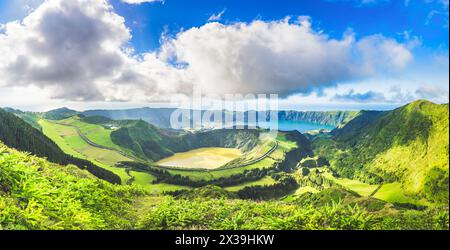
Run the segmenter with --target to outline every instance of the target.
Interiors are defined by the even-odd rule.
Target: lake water
[[[318,130],[323,129],[328,130],[332,130],[335,128],[334,126],[317,124],[315,123],[310,123],[301,121],[297,121],[279,120],[278,123],[278,130],[283,131],[294,131],[296,130],[302,133],[313,130]],[[259,123],[259,126],[263,128],[269,128],[270,124],[269,122],[265,122],[263,123]]]
[[[265,129],[274,128],[278,127],[278,130],[283,131],[294,131],[296,130],[302,133],[313,130],[318,130],[323,129],[328,130],[332,130],[335,128],[334,126],[317,124],[316,123],[312,123],[300,121],[280,120],[278,122],[278,126],[274,126],[275,121],[269,122],[258,122],[256,123],[258,127],[265,128]],[[255,123],[248,123],[248,122],[244,124],[247,125],[251,124],[254,126]],[[237,125],[242,125],[242,123],[237,123]]]

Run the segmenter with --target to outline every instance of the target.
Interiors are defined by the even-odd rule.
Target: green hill
[[[88,117],[93,116],[103,116],[115,120],[137,120],[141,119],[152,124],[162,128],[170,128],[170,118],[175,109],[171,108],[138,108],[136,109],[112,110],[90,110],[82,112],[82,114]],[[282,121],[300,121],[325,125],[342,126],[359,115],[359,111],[331,111],[327,112],[317,111],[278,111],[278,119]],[[241,114],[248,120],[249,112],[245,112]],[[184,110],[192,114],[192,110]],[[270,114],[267,114],[266,120],[269,119]],[[206,111],[201,111],[202,115]],[[235,116],[238,112],[234,112]]]
[[[194,195],[175,199],[167,196],[148,195],[138,187],[113,185],[104,181],[97,179],[85,171],[70,166],[64,167],[53,164],[43,159],[13,150],[0,143],[0,229],[12,229],[17,230],[108,229],[118,230],[131,229],[159,230],[164,229],[218,229],[225,230],[248,229],[283,229],[287,230],[350,229],[448,229],[448,211],[430,210],[425,211],[399,210],[388,210],[389,213],[373,212],[362,205],[355,206],[337,201],[317,206],[309,204],[304,200],[302,204],[277,201],[247,201],[234,199],[225,192],[216,187],[202,189]]]
[[[356,117],[360,115],[359,111],[309,111],[304,112],[300,111],[279,111],[278,116],[278,120],[299,121],[306,122],[325,125],[330,125],[334,126],[339,127],[343,126]]]
[[[62,164],[62,165],[73,164],[89,171],[98,177],[114,183],[120,183],[120,178],[116,175],[109,171],[95,165],[89,161],[76,158],[66,154],[51,140],[40,131],[34,128],[15,115],[4,111],[0,108],[0,141],[1,141],[8,146],[19,150],[26,151],[41,157],[45,157],[52,162]]]
[[[69,108],[64,107],[62,108],[61,108],[45,112],[42,116],[46,119],[55,120],[60,120],[68,118],[73,116],[79,114],[79,112],[74,110],[69,109]]]
[[[424,197],[433,202],[448,203],[449,195],[449,175],[449,108],[448,104],[442,105],[435,104],[427,101],[420,100],[394,110],[385,112],[367,112],[351,121],[343,128],[335,130],[333,139],[319,139],[314,142],[315,153],[327,157],[330,161],[332,170],[344,177],[355,178],[371,183],[390,183],[397,182],[401,183],[402,190],[408,195],[418,198]]]
[[[28,112],[24,112],[20,110],[9,108],[4,108],[4,111],[15,114],[17,116],[29,124],[33,127],[41,131],[42,131],[42,127],[39,125],[38,121],[40,118],[40,113]]]
[[[158,128],[141,120],[139,121],[130,121],[126,124],[122,124],[121,128],[111,133],[111,138],[114,143],[122,147],[132,150],[138,156],[153,161],[157,161],[161,159],[172,155],[178,152],[183,152],[204,147],[216,147],[239,148],[246,152],[257,146],[259,133],[257,130],[236,130],[226,129],[192,133],[186,133],[174,132]]]
[[[144,192],[134,187],[119,185],[112,185],[95,177],[86,171],[81,170],[74,166],[61,166],[51,163],[44,159],[10,149],[0,142],[0,229],[8,229],[21,230],[25,229],[40,230],[55,230],[68,229],[72,230],[87,229],[130,229],[132,223],[126,213],[130,209],[133,198]]]

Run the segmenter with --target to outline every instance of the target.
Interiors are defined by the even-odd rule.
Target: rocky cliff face
[[[320,124],[325,125],[329,125],[339,127],[344,125],[351,120],[359,115],[360,111],[339,111],[319,112],[309,111],[305,112],[299,111],[279,111],[279,120],[298,121]]]

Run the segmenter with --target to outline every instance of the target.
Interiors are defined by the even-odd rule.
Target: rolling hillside
[[[170,128],[170,116],[175,109],[167,108],[140,108],[138,109],[110,110],[90,110],[82,112],[82,114],[89,117],[92,116],[100,116],[107,117],[114,120],[139,120],[141,119],[149,123],[162,128]],[[342,126],[359,115],[359,111],[338,111],[324,112],[316,111],[318,112],[310,111],[305,112],[299,111],[278,111],[278,119],[288,121],[299,121],[324,125],[338,126]],[[246,121],[249,113],[245,112],[243,115]]]
[[[202,187],[177,198],[150,195],[136,186],[117,186],[97,179],[88,173],[72,166],[63,167],[34,156],[8,148],[0,142],[0,229],[27,230],[90,230],[94,229],[106,230],[141,229],[150,230],[173,229],[213,229],[217,230],[256,229],[314,230],[321,229],[448,229],[448,211],[431,210],[423,211],[399,211],[382,207],[383,203],[371,201],[371,207],[366,209],[364,203],[357,195],[342,191],[327,191],[314,196],[308,195],[296,202],[239,200],[229,193],[217,187]],[[328,203],[334,197],[342,197],[343,201]]]
[[[62,164],[62,165],[73,164],[83,169],[86,169],[98,177],[109,181],[113,183],[120,183],[120,178],[116,175],[109,171],[97,166],[89,161],[77,158],[66,154],[58,147],[56,143],[51,140],[40,131],[30,125],[15,115],[4,111],[0,108],[0,139],[5,145],[24,151],[26,151],[41,157],[45,157],[52,162]]]
[[[111,133],[111,138],[114,143],[124,148],[130,149],[138,156],[153,161],[157,161],[161,159],[172,155],[178,152],[182,152],[204,147],[214,147],[237,148],[247,151],[255,147],[258,143],[259,132],[256,130],[217,130],[193,133],[176,133],[158,128],[141,120],[139,121],[130,121],[117,130]]]
[[[424,197],[433,202],[442,203],[448,203],[449,164],[448,160],[449,154],[449,104],[440,105],[426,101],[420,100],[394,110],[385,112],[366,112],[361,116],[351,121],[345,127],[333,131],[334,139],[319,139],[314,142],[315,153],[327,157],[330,161],[332,169],[341,176],[349,178],[356,178],[369,183],[400,183],[403,191],[408,195],[419,198]]]

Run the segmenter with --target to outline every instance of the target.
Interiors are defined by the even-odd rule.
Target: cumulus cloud
[[[166,42],[163,51],[165,56],[187,65],[186,70],[205,91],[211,93],[260,93],[277,93],[284,96],[297,92],[306,93],[340,82],[373,75],[385,71],[402,70],[413,58],[412,54],[406,45],[380,35],[366,37],[357,41],[352,33],[345,33],[341,39],[334,39],[319,31],[313,31],[309,18],[301,17],[293,21],[288,18],[278,21],[267,22],[258,20],[250,23],[239,23],[226,25],[215,22],[180,33],[174,38]]]
[[[248,23],[237,23],[226,25],[214,22],[180,32],[175,37],[163,37],[163,44],[160,50],[136,55],[129,46],[131,35],[123,17],[117,15],[106,0],[47,0],[23,20],[5,24],[0,35],[1,72],[0,86],[35,86],[52,91],[53,97],[74,100],[104,100],[108,101],[153,100],[168,100],[174,96],[189,96],[194,85],[202,87],[204,93],[276,93],[285,96],[295,93],[308,93],[334,84],[403,69],[413,58],[409,46],[379,34],[358,39],[349,31],[339,39],[331,38],[321,31],[312,29],[310,18],[303,17],[273,21],[255,21]]]
[[[416,95],[420,98],[431,100],[435,100],[446,99],[448,103],[448,100],[449,92],[439,86],[433,85],[424,85],[419,87],[416,91]]]
[[[341,94],[335,94],[330,100],[341,102],[347,102],[364,103],[389,103],[402,104],[410,102],[417,98],[407,91],[405,91],[398,87],[391,87],[388,92],[383,92],[375,91],[371,90],[363,92],[358,92],[352,89],[345,93]]]
[[[0,85],[10,85],[17,86],[32,85],[51,89],[54,98],[61,98],[73,100],[127,100],[133,97],[134,93],[153,93],[152,95],[163,93],[171,86],[165,86],[157,87],[159,82],[176,85],[183,82],[179,79],[182,75],[176,77],[176,83],[169,82],[171,75],[177,74],[178,70],[166,67],[164,63],[151,54],[142,55],[138,58],[131,55],[126,48],[127,44],[131,37],[129,29],[124,24],[125,20],[114,12],[112,8],[106,1],[88,0],[75,0],[71,1],[55,0],[50,0],[41,5],[21,22],[6,23],[0,36],[0,53],[2,57],[0,64],[0,71],[3,77],[0,81]]]
[[[353,90],[351,90],[347,93],[343,94],[336,94],[333,98],[333,100],[348,102],[348,101],[353,102],[363,103],[374,102],[384,102],[387,100],[386,99],[382,93],[372,91],[368,91],[363,93],[357,93]]]
[[[55,97],[66,97],[76,99],[99,99],[103,97],[101,91],[95,83],[119,70],[124,63],[126,55],[122,51],[121,46],[130,39],[130,31],[125,27],[123,18],[112,12],[111,7],[102,1],[77,0],[73,1],[61,1],[47,1],[41,5],[21,22],[6,23],[4,33],[0,35],[0,53],[3,59],[0,63],[0,70],[4,77],[3,84],[26,85],[32,84],[44,87],[50,86],[54,88]]]

